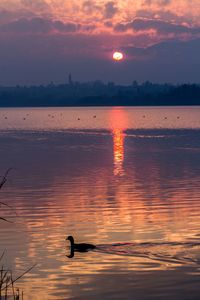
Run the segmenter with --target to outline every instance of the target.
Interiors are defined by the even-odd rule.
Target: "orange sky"
[[[87,25],[95,25],[95,31],[106,31],[118,23],[123,23],[130,22],[135,18],[144,18],[162,20],[176,24],[194,26],[198,26],[200,22],[199,16],[200,12],[199,0],[139,0],[135,1],[129,0],[125,1],[119,0],[114,1],[102,0],[81,0],[77,1],[73,0],[70,1],[66,0],[9,0],[1,0],[0,5],[0,11],[12,12],[12,18],[15,19],[27,16],[28,18],[32,16],[39,16],[45,18],[50,18],[54,20],[59,20],[63,22],[74,22]]]

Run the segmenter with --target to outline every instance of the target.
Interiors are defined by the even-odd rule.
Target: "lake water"
[[[5,255],[1,264],[13,270],[14,277],[18,276],[33,265],[38,264],[15,285],[24,291],[24,300],[91,299],[134,299],[139,300],[154,299],[191,300],[200,299],[200,111],[200,107],[158,108],[67,108],[35,109],[0,109],[0,172],[2,176],[8,168],[14,168],[8,175],[8,180],[0,192],[0,200],[13,208],[1,206],[1,215],[13,223],[0,222],[0,254],[5,250]],[[68,258],[70,252],[69,245],[65,239],[72,234],[77,242],[91,242],[97,245],[97,250],[85,253],[74,252],[74,258]]]

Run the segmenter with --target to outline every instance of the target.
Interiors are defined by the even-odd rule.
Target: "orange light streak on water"
[[[114,108],[111,112],[110,117],[112,130],[113,140],[113,151],[114,169],[113,173],[117,176],[123,176],[124,174],[123,164],[124,160],[124,144],[125,136],[124,131],[127,127],[127,117],[126,113],[123,108]]]
[[[123,167],[124,157],[124,134],[122,130],[118,129],[114,130],[113,131],[113,138],[114,156],[114,175],[122,176],[124,173]]]

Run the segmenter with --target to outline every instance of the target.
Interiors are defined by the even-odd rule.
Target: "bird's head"
[[[68,240],[73,244],[74,243],[74,239],[73,236],[69,236],[65,239]]]

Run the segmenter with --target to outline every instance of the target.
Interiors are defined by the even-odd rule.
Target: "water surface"
[[[0,109],[0,170],[2,175],[9,167],[13,168],[8,177],[8,181],[0,192],[0,200],[12,206],[14,210],[1,206],[1,214],[13,223],[0,222],[0,253],[6,248],[3,264],[13,269],[15,277],[36,263],[36,267],[16,285],[24,291],[24,299],[155,299],[199,299],[200,291],[200,197],[199,183],[200,179],[200,108],[126,108],[4,109]],[[70,251],[65,239],[67,235],[73,235],[78,242],[92,242],[98,246],[98,250],[85,253],[74,253],[74,257],[70,259],[66,256]]]

